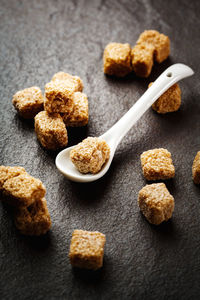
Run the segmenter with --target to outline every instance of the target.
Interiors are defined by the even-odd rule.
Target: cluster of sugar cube
[[[135,46],[134,46],[132,50],[130,44],[111,43],[107,45],[105,49],[103,58],[104,62],[104,73],[109,75],[113,75],[119,77],[123,77],[130,73],[133,70],[137,76],[142,77],[148,77],[150,74],[153,66],[154,60],[159,63],[163,62],[169,56],[170,52],[170,41],[167,35],[162,34],[155,30],[145,30],[139,37]]]
[[[71,264],[75,267],[96,270],[103,266],[104,245],[106,240],[105,235],[99,232],[92,232],[80,230],[75,230],[72,235],[69,254]],[[172,216],[175,204],[174,202],[174,198],[170,193],[164,183],[154,183],[152,184],[148,184],[139,191],[138,198],[138,204],[142,213],[151,224],[158,225],[169,220]],[[141,164],[144,177],[150,181],[172,179],[175,175],[175,168],[172,161],[171,154],[167,149],[161,148],[144,151],[141,155]],[[88,138],[78,145],[76,149],[71,153],[71,157],[77,168],[82,172],[88,172],[88,171],[91,166],[90,162],[91,156],[89,144],[92,143],[91,151],[97,151],[97,146],[95,145],[98,141],[91,140],[97,138]],[[200,150],[194,160],[192,169],[193,175],[193,179],[196,184],[200,184]],[[85,161],[88,163],[85,165]]]
[[[17,92],[13,97],[12,103],[21,116],[28,119],[35,118],[35,129],[38,139],[43,147],[47,149],[53,150],[65,147],[68,142],[67,126],[74,127],[85,126],[88,122],[88,99],[86,94],[82,93],[83,87],[83,81],[77,76],[73,76],[67,73],[61,72],[57,72],[52,78],[50,82],[46,84],[44,98],[41,91],[38,87],[31,87]]]
[[[18,92],[13,97],[13,105],[22,117],[28,119],[35,118],[35,131],[42,146],[48,149],[55,150],[66,146],[68,142],[67,127],[85,126],[88,122],[88,98],[83,92],[83,83],[80,78],[60,71],[54,75],[50,82],[46,84],[44,98],[39,87],[31,87]],[[43,235],[51,228],[51,221],[47,206],[47,202],[45,198],[46,190],[41,181],[31,176],[21,167],[0,166],[0,191],[3,201],[14,208],[15,225],[21,233],[27,235]],[[130,44],[111,43],[107,45],[104,51],[104,74],[123,77],[133,71],[137,76],[146,78],[150,75],[154,62],[161,63],[170,55],[170,41],[167,36],[154,30],[146,30],[139,37],[136,44],[132,50]],[[95,231],[74,230],[70,244],[69,257],[72,266],[82,268],[97,270],[103,266],[104,246],[106,241],[105,234]],[[151,224],[158,225],[171,218],[174,210],[174,199],[164,183],[154,183],[145,185],[138,193],[138,204],[142,213]],[[71,150],[70,157],[77,169],[82,173],[98,173],[109,158],[110,149],[105,141],[95,137],[88,137]],[[172,161],[171,154],[167,149],[159,148],[143,152],[141,156],[141,164],[144,177],[149,181],[169,179],[175,177],[175,168]],[[181,104],[181,91],[178,84],[173,84],[151,107],[160,114],[177,111]],[[196,184],[200,184],[200,150],[194,160],[192,168],[193,179]],[[154,84],[150,82],[149,87]]]
[[[137,76],[146,78],[150,75],[154,62],[155,61],[159,63],[163,62],[169,56],[170,52],[170,41],[167,35],[162,34],[157,31],[153,30],[145,30],[139,37],[135,46],[134,46],[132,50],[130,44],[111,43],[107,45],[104,51],[103,62],[104,60],[104,73],[109,75],[113,75],[119,77],[123,77],[130,73],[130,72],[134,71]],[[159,113],[164,114],[169,112],[173,112],[178,110],[181,104],[181,92],[180,88],[178,84],[175,84],[165,92],[152,106],[153,109]],[[150,87],[153,83],[150,83],[149,86]]]
[[[51,220],[47,206],[47,202],[45,198],[46,190],[44,186],[40,180],[29,175],[23,167],[0,166],[0,191],[3,202],[13,207],[14,211],[14,218],[15,224],[20,233],[24,235],[35,236],[45,235],[51,226]],[[105,235],[97,231],[74,230],[71,241],[69,256],[72,266],[86,269],[97,270],[103,266],[104,247],[106,240]]]
[[[157,225],[171,218],[174,208],[174,198],[169,192],[165,184],[163,183],[155,183],[144,186],[139,192],[138,199],[138,204],[142,213],[150,223]],[[149,181],[172,179],[175,175],[175,168],[172,161],[171,154],[167,149],[161,148],[144,151],[141,155],[141,164],[144,177]]]
[[[134,71],[137,76],[142,77],[148,77],[150,74],[153,66],[154,60],[158,63],[162,63],[165,59],[166,60],[170,53],[170,42],[169,37],[163,34],[162,34],[155,30],[145,30],[139,37],[139,38],[136,43],[136,45],[132,50],[132,66]]]
[[[23,167],[0,166],[0,191],[3,201],[14,208],[14,214],[15,224],[18,229],[22,234],[27,235],[35,235],[37,236],[45,234],[51,227],[51,219],[48,210],[47,206],[47,202],[45,198],[46,190],[44,186],[40,180],[31,176],[27,173]]]
[[[105,235],[99,232],[94,232],[79,230],[74,230],[71,241],[69,255],[71,264],[75,267],[96,270],[103,266],[104,245],[106,240]],[[138,198],[138,204],[142,213],[151,224],[158,225],[165,221],[168,221],[172,216],[174,209],[174,198],[170,193],[164,183],[154,183],[152,184],[148,184],[139,191]],[[151,181],[169,179],[175,177],[175,169],[172,161],[171,154],[167,149],[161,148],[154,149],[143,152],[141,156],[141,162],[143,173],[146,179]],[[194,160],[192,169],[194,182],[200,185],[200,150]],[[86,145],[80,143],[79,147],[87,147],[88,140],[85,140]],[[87,160],[87,156],[85,156],[79,160],[83,159]],[[76,150],[74,155],[78,155]],[[90,154],[88,154],[88,158],[91,158]],[[81,166],[80,169],[85,167]]]
[[[139,192],[138,199],[138,204],[142,213],[150,223],[157,225],[171,218],[174,208],[174,198],[169,192],[165,184],[163,183],[155,183],[144,186]],[[172,161],[171,154],[167,149],[159,148],[146,151],[141,154],[141,164],[144,177],[149,181],[172,179],[175,175],[175,168]],[[192,169],[193,180],[195,184],[200,184],[200,150],[196,155],[193,162]]]

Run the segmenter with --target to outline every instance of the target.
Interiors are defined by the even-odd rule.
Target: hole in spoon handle
[[[173,76],[172,72],[169,72],[165,75],[168,77],[172,77]]]

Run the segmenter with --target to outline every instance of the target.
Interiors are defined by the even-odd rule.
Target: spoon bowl
[[[72,162],[70,158],[70,151],[76,146],[69,147],[63,150],[57,155],[56,160],[56,165],[59,171],[65,176],[72,181],[77,182],[90,182],[98,180],[101,177],[107,172],[110,166],[114,156],[115,151],[113,151],[114,149],[109,141],[106,141],[110,148],[110,155],[108,160],[103,166],[101,170],[101,171],[96,174],[90,174],[92,173],[84,174],[80,173],[76,168]]]
[[[191,76],[194,74],[193,70],[189,67],[183,64],[174,64],[165,70],[150,87],[146,91],[141,97],[129,110],[124,116],[105,133],[98,138],[100,138],[106,141],[110,148],[110,155],[108,160],[97,174],[83,174],[78,171],[72,162],[70,158],[70,152],[75,146],[70,147],[63,150],[57,155],[55,163],[59,171],[65,176],[69,179],[76,182],[91,182],[97,180],[106,174],[109,168],[113,159],[116,149],[118,145],[122,139],[131,128],[154,102],[168,89],[174,84],[180,80],[187,77]]]

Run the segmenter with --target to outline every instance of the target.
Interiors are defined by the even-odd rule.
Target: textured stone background
[[[199,85],[200,38],[199,34],[200,22],[199,16],[200,6],[199,1],[158,1],[154,0],[132,1],[125,0],[101,1],[40,1],[0,0],[0,41],[1,45],[0,58],[0,124],[1,128],[0,139],[0,163],[6,165],[21,165],[32,175],[40,178],[47,187],[47,200],[53,223],[52,229],[46,236],[39,238],[22,237],[16,230],[9,212],[0,204],[0,299],[198,299],[200,295],[200,188],[194,185],[191,178],[191,167],[195,154],[200,148],[200,108]],[[79,184],[68,181],[57,170],[54,163],[56,154],[44,150],[37,142],[32,123],[19,118],[11,104],[12,95],[19,90],[36,84],[42,88],[55,72],[62,70],[80,76],[83,80],[90,105],[90,120],[87,128],[69,130],[69,144],[74,144],[88,135],[97,136],[101,134],[117,121],[137,100],[147,87],[148,83],[156,78],[166,67],[177,62],[186,63],[195,70],[195,76],[181,82],[182,96],[182,107],[177,113],[161,116],[155,113],[150,109],[129,133],[120,145],[109,172],[103,179],[91,184]],[[135,43],[140,33],[146,29],[156,29],[168,35],[171,40],[171,56],[167,61],[154,67],[151,77],[146,80],[138,79],[131,75],[125,79],[106,78],[102,71],[102,55],[105,45],[111,41]],[[172,220],[158,227],[148,224],[139,211],[137,204],[137,193],[146,183],[141,172],[139,157],[142,152],[155,147],[166,147],[172,154],[176,170],[176,177],[166,183],[175,198],[175,210]],[[82,270],[72,270],[68,260],[68,252],[71,234],[75,228],[100,231],[106,234],[107,238],[105,253],[104,267],[95,273]]]

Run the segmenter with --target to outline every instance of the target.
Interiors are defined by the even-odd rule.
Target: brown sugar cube
[[[129,44],[111,43],[106,46],[106,47],[104,51],[103,62],[104,60],[104,73],[110,75],[114,75],[118,77],[123,77],[132,71],[131,62],[131,48]]]
[[[181,90],[178,84],[175,84],[172,86],[162,95],[153,103],[152,108],[158,113],[163,114],[176,111],[180,108],[181,102]],[[150,87],[153,83],[150,83],[149,86]]]
[[[67,83],[63,80],[55,80],[50,82],[45,85],[45,90],[44,109],[49,113],[66,113],[70,114],[72,112],[73,108],[73,98],[72,96],[74,92],[73,86],[69,87],[69,84]]]
[[[140,35],[138,40],[137,43],[138,44],[146,44],[144,43],[150,44],[155,47],[154,53],[154,57],[157,62],[160,63],[162,62],[169,56],[170,52],[170,42],[169,37],[163,34],[160,34],[158,31],[154,30],[146,30]]]
[[[61,118],[62,117],[65,124],[67,126],[75,127],[84,126],[88,123],[88,117],[89,119],[88,112],[88,100],[86,94],[80,92],[76,92],[73,94],[74,106],[73,110],[70,115],[66,114],[61,114]]]
[[[43,147],[50,150],[54,150],[65,147],[68,143],[68,139],[67,130],[63,121],[60,115],[55,113],[53,114],[49,114],[45,111],[41,112],[35,116],[35,129],[37,136],[38,139]]]
[[[22,167],[16,166],[12,167],[8,166],[0,166],[0,191],[3,190],[3,186],[6,181],[7,180],[14,177],[18,176],[24,173],[26,173],[25,169]]]
[[[21,206],[28,206],[32,204],[34,202],[44,197],[46,192],[46,190],[44,186],[40,180],[31,176],[27,173],[24,173],[20,175],[9,179],[4,183],[3,188],[3,195],[5,199],[5,202],[9,204],[10,205],[18,207]]]
[[[23,235],[37,236],[45,234],[50,229],[51,225],[51,220],[49,212],[47,207],[47,203],[45,198],[44,198],[34,202],[34,203],[27,207],[23,207],[18,209],[15,213],[14,220],[15,218],[15,224],[20,233],[25,234]]]
[[[163,180],[167,179],[172,178],[175,176],[175,169],[171,158],[171,154],[167,149],[159,148],[157,149],[149,150],[142,153],[141,156],[141,163],[144,177],[148,180],[158,180],[162,179]]]
[[[166,221],[170,219],[174,210],[174,199],[173,197],[169,192],[164,183],[157,183],[155,184],[151,184],[144,187],[139,191],[138,202],[141,211],[148,221],[153,224],[158,225],[164,221]]]
[[[193,178],[195,184],[200,184],[200,150],[195,157],[194,161],[193,162],[192,170]]]
[[[18,112],[23,118],[28,119],[34,118],[35,115],[43,109],[44,98],[40,89],[40,88],[34,86],[34,87],[27,88],[23,90],[17,92],[13,97],[12,102],[15,108]]]
[[[142,45],[137,45],[133,48],[131,53],[132,59],[132,66],[134,71],[137,76],[146,78],[147,77],[150,75],[152,69],[153,63],[154,48],[152,45],[146,44],[140,44]]]
[[[51,80],[54,81],[58,80],[65,81],[65,84],[68,85],[69,89],[75,91],[73,92],[78,92],[78,91],[82,92],[83,88],[83,83],[79,76],[73,76],[67,73],[61,72],[55,73]]]
[[[73,148],[70,152],[70,158],[71,160],[79,171],[79,172],[84,173],[92,173],[94,174],[99,172],[104,164],[109,158],[110,153],[110,149],[107,143],[99,138],[93,137],[89,137],[85,139],[80,143]]]
[[[69,254],[70,261],[72,265],[72,266],[76,267],[96,270],[102,267],[103,264],[104,246],[106,240],[105,235],[99,232],[92,232],[80,230],[74,230],[72,237]]]

